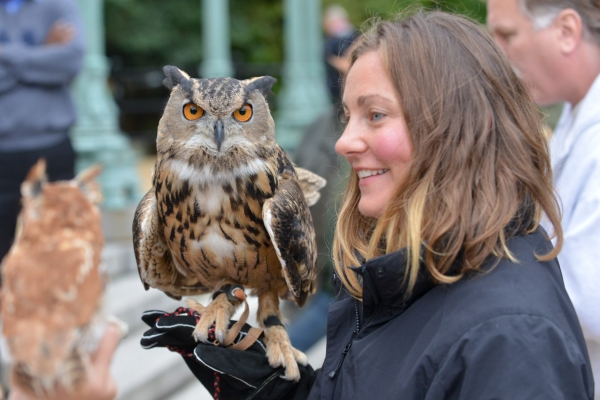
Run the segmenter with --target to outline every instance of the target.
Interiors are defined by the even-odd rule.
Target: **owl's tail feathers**
[[[291,301],[295,302],[298,307],[303,307],[307,300],[309,296],[316,292],[316,286],[311,282],[309,286],[304,290],[300,292],[297,298],[287,287],[281,291],[279,297],[284,300]]]
[[[162,291],[169,297],[175,300],[180,300],[184,297],[203,295],[203,294],[210,293],[209,289],[200,283],[196,283],[198,284],[194,286],[185,286],[171,285],[168,287],[158,287],[158,289]]]

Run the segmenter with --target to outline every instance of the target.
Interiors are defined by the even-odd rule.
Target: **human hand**
[[[56,45],[67,44],[72,40],[75,35],[76,31],[74,27],[70,24],[64,21],[60,20],[53,24],[48,33],[44,43],[46,45]]]
[[[164,347],[181,355],[191,371],[211,394],[218,388],[221,398],[232,399],[245,399],[251,397],[255,399],[306,399],[311,385],[308,385],[309,377],[313,372],[312,367],[299,365],[301,376],[299,383],[283,379],[285,372],[283,367],[273,368],[269,365],[262,333],[245,351],[194,341],[193,332],[201,316],[196,310],[180,307],[172,313],[154,310],[146,311],[141,318],[151,328],[142,335],[141,344],[143,348]],[[245,323],[233,343],[238,344],[247,336],[251,326]],[[212,336],[209,329],[209,340],[214,341],[214,330]],[[231,320],[229,328],[236,322]]]
[[[57,387],[54,393],[41,397],[33,397],[15,388],[10,393],[8,400],[79,400],[83,399],[90,400],[112,400],[116,397],[117,391],[116,383],[110,374],[110,364],[113,355],[120,341],[122,334],[122,330],[114,323],[109,323],[95,353],[91,357],[91,367],[88,373],[88,379],[86,385],[76,392],[70,392],[61,387]]]

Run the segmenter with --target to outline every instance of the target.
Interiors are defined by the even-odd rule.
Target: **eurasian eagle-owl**
[[[35,397],[52,392],[60,385],[68,390],[76,392],[86,380],[90,354],[95,349],[104,321],[99,314],[105,282],[99,267],[103,240],[100,211],[95,205],[101,198],[99,187],[94,179],[100,172],[99,166],[84,171],[73,180],[47,183],[45,172],[45,161],[41,160],[32,167],[21,187],[22,205],[15,241],[2,263],[1,315],[3,322],[3,333],[10,353],[12,384]]]
[[[265,98],[276,79],[268,76],[240,81],[232,78],[194,79],[173,66],[166,66],[164,83],[172,92],[158,127],[156,164],[153,175],[153,186],[138,205],[133,224],[135,254],[141,279],[145,285],[160,289],[174,298],[213,292],[213,300],[204,311],[195,332],[196,339],[206,342],[208,330],[214,322],[216,338],[223,343],[229,321],[239,303],[222,288],[240,285],[251,289],[259,303],[257,318],[264,331],[270,365],[285,367],[287,379],[296,380],[300,378],[297,362],[306,363],[305,355],[293,348],[281,320],[279,298],[288,295],[301,307],[315,287],[316,269],[316,242],[309,205],[318,199],[318,190],[325,185],[325,180],[305,170],[296,169],[275,140],[275,125]]]

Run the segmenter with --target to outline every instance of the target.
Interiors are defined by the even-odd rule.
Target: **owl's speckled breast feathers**
[[[294,174],[289,165],[283,164],[283,157],[265,152],[266,158],[239,157],[237,166],[225,172],[219,172],[218,163],[210,163],[192,173],[182,173],[175,163],[164,162],[154,175],[159,215],[163,225],[163,233],[174,260],[175,266],[185,275],[197,277],[201,285],[211,289],[225,279],[233,279],[237,283],[259,290],[276,290],[281,296],[287,288],[285,281],[281,279],[281,267],[274,247],[263,223],[262,210],[265,200],[273,197],[281,173]],[[276,163],[262,162],[272,158]],[[312,260],[306,259],[304,263],[309,264]]]

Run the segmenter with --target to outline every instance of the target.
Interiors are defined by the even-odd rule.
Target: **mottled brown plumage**
[[[15,242],[3,262],[2,269],[3,288],[1,298],[3,329],[12,362],[12,384],[36,396],[53,390],[58,383],[71,391],[77,391],[85,381],[88,359],[97,339],[96,321],[104,286],[104,280],[99,268],[103,239],[100,214],[94,203],[100,200],[99,186],[93,180],[99,173],[101,168],[95,167],[83,172],[75,180],[52,183],[46,183],[45,161],[40,160],[31,170],[21,187],[22,196],[22,208]]]
[[[299,379],[296,361],[306,363],[306,356],[292,348],[283,326],[267,326],[272,317],[280,318],[278,298],[290,295],[301,307],[314,289],[315,281],[316,244],[311,215],[295,169],[283,150],[275,142],[274,124],[265,97],[275,80],[269,76],[240,82],[231,78],[193,79],[174,67],[165,67],[165,85],[173,90],[158,128],[157,155],[152,188],[138,206],[133,224],[135,252],[141,279],[146,287],[155,287],[176,298],[215,291],[227,284],[238,284],[251,289],[259,299],[258,321],[266,330],[267,351],[272,365],[285,365],[288,379]],[[224,295],[218,295],[203,312],[203,316],[196,330],[197,338],[206,342],[208,329],[215,321],[217,339],[224,339],[228,322],[236,308]],[[318,198],[318,191],[325,183],[323,179],[307,171],[303,171],[309,198],[313,204]]]

